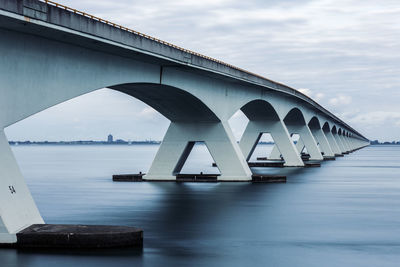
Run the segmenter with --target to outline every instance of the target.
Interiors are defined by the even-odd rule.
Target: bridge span
[[[171,121],[170,125],[148,173],[144,176],[144,180],[175,180],[196,141],[205,142],[221,174],[217,179],[228,181],[251,181],[252,172],[247,163],[262,133],[270,133],[276,144],[271,155],[272,159],[283,158],[285,167],[304,167],[301,152],[305,147],[312,160],[321,160],[351,152],[370,144],[367,138],[307,96],[292,88],[222,62],[176,46],[85,13],[49,1],[27,0],[0,0],[0,217],[0,243],[16,243],[16,233],[33,224],[44,223],[17,164],[4,133],[4,128],[50,107],[81,95],[103,88],[110,88],[136,98],[151,106]],[[239,143],[234,138],[228,121],[238,110],[242,110],[249,120],[247,127]],[[292,134],[299,134],[300,138],[296,145],[291,138]]]

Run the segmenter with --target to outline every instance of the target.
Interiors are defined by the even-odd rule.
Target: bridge
[[[252,179],[252,172],[248,165],[249,158],[263,133],[270,133],[275,143],[270,159],[282,159],[286,167],[303,167],[301,152],[305,147],[313,161],[345,154],[368,145],[369,141],[360,133],[307,96],[290,87],[220,61],[185,49],[94,16],[50,1],[26,0],[0,0],[0,203],[0,243],[16,243],[16,233],[34,224],[39,224],[43,221],[17,164],[4,133],[4,128],[50,107],[81,95],[103,88],[109,88],[139,99],[170,119],[170,125],[148,173],[144,176],[144,180],[175,180],[196,141],[205,142],[221,174],[218,179],[222,181],[247,181]],[[247,127],[239,143],[235,140],[228,121],[238,110],[242,110],[249,120]],[[301,135],[296,145],[290,137],[294,134]]]

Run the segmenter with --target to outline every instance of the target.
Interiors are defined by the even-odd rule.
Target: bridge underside
[[[305,166],[300,154],[304,146],[312,159],[319,160],[350,152],[368,145],[368,141],[341,121],[306,101],[297,93],[275,90],[247,80],[245,76],[239,77],[219,74],[215,71],[195,69],[168,59],[131,49],[118,43],[89,36],[40,21],[0,10],[0,61],[6,64],[0,64],[0,243],[13,243],[17,232],[33,224],[41,224],[43,220],[35,204],[4,134],[4,128],[50,107],[81,95],[103,88],[110,88],[141,100],[157,110],[171,121],[170,125],[151,167],[144,179],[153,180],[174,180],[181,170],[194,142],[205,142],[221,173],[219,180],[249,181],[252,174],[247,162],[263,133],[270,133],[276,145],[270,159],[283,159],[285,166],[292,167]],[[250,121],[238,145],[233,135],[228,121],[240,108]],[[300,134],[300,141],[294,144],[291,138],[291,134]]]

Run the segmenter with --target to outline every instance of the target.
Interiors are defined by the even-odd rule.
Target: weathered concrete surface
[[[143,245],[143,230],[134,227],[120,226],[88,225],[65,225],[43,224],[35,224],[17,233],[17,242],[16,246],[19,248],[100,248],[123,247],[136,247],[141,248]]]

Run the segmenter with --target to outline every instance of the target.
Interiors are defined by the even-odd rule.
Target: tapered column
[[[204,141],[217,166],[220,171],[221,175],[218,180],[251,180],[251,172],[243,155],[237,143],[234,138],[230,128],[227,122],[191,123],[171,122],[166,134],[147,175],[143,178],[147,180],[175,180],[177,175],[181,170],[193,146],[195,141]]]
[[[338,137],[340,136],[336,133],[332,133],[335,139],[336,143],[337,143],[339,148],[341,152],[342,153],[346,152],[346,151],[340,138]]]
[[[351,152],[355,149],[354,148],[353,145],[351,141],[352,141],[351,138],[351,137],[346,136],[345,139]]]
[[[264,133],[270,133],[273,139],[278,150],[284,159],[285,163],[283,164],[286,166],[304,166],[304,164],[300,157],[298,152],[295,146],[292,141],[288,131],[284,124],[280,120],[276,120],[254,121],[250,120],[248,123],[245,131],[240,141],[240,147],[243,153],[247,159],[249,159],[255,148],[263,132]]]
[[[300,137],[297,141],[295,146],[296,146],[297,151],[301,154],[303,151],[305,147],[304,143]]]
[[[328,140],[323,131],[320,127],[319,129],[314,128],[310,128],[313,135],[318,143],[319,143],[321,151],[322,152],[324,153],[324,156],[329,157],[333,157],[334,155],[334,153],[328,141]]]
[[[325,135],[332,150],[335,155],[340,155],[342,152],[338,144],[331,131],[327,130],[329,131],[324,131]]]
[[[16,238],[15,234],[21,230],[33,224],[40,224],[44,223],[42,218],[36,206],[24,179],[20,171],[3,130],[0,130],[0,243],[16,243]]]
[[[297,124],[289,124],[287,126],[290,133],[298,133],[307,150],[307,151],[310,155],[310,160],[323,160],[322,154],[318,148],[317,144],[308,126],[304,124],[305,125]]]
[[[342,142],[343,146],[345,150],[345,152],[349,152],[350,150],[350,149],[345,139],[344,135],[338,135],[340,139]]]
[[[280,160],[281,158],[281,153],[278,148],[276,144],[274,144],[273,148],[268,158],[268,159],[275,160]]]

